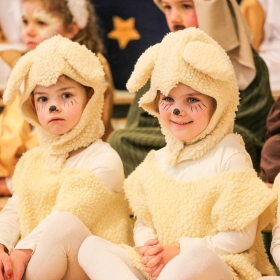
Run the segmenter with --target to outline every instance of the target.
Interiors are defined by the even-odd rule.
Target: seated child
[[[34,148],[23,155],[17,164],[13,178],[14,194],[0,214],[0,254],[1,274],[3,278],[23,279],[89,279],[78,263],[77,256],[78,250],[83,240],[92,233],[113,242],[131,244],[131,226],[122,186],[124,177],[122,163],[117,153],[107,144],[100,139],[105,131],[101,116],[104,99],[103,83],[104,79],[103,67],[96,55],[85,47],[64,37],[57,35],[43,42],[34,50],[29,52],[20,59],[11,73],[4,96],[4,102],[8,105],[15,101],[20,86],[24,81],[24,90],[20,97],[20,110],[26,120],[36,127],[41,146]]]
[[[253,168],[250,156],[246,151],[241,136],[233,133],[235,114],[239,101],[238,86],[232,65],[228,56],[218,43],[201,30],[195,27],[167,34],[162,42],[151,47],[140,57],[127,84],[128,90],[134,93],[150,79],[151,87],[140,100],[140,106],[159,120],[167,145],[158,151],[152,150],[145,159],[125,181],[124,188],[131,207],[137,219],[134,230],[135,249],[129,246],[119,246],[96,236],[86,238],[79,251],[78,259],[80,264],[91,279],[97,280],[126,279],[156,279],[160,280],[181,279],[225,280],[240,279],[256,279],[262,275],[275,275],[274,269],[267,258],[261,236],[261,231],[273,217],[271,205],[276,199],[275,193],[260,180]],[[110,270],[105,267],[106,263],[110,263]]]

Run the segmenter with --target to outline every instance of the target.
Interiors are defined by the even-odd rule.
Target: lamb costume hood
[[[57,35],[43,42],[34,50],[29,52],[20,59],[14,68],[8,81],[6,90],[4,94],[4,103],[11,104],[15,99],[19,88],[24,81],[24,89],[19,101],[19,108],[26,120],[36,127],[40,142],[40,146],[33,149],[26,153],[17,164],[13,179],[13,189],[19,197],[19,207],[18,211],[20,224],[21,238],[25,237],[48,215],[55,210],[73,213],[87,226],[92,233],[117,243],[131,243],[130,221],[128,215],[127,204],[124,199],[124,192],[114,193],[105,188],[102,183],[90,169],[83,169],[63,168],[69,153],[83,147],[87,147],[102,136],[104,132],[104,127],[101,119],[104,97],[103,90],[104,73],[102,65],[96,55],[85,47],[64,37]],[[88,102],[77,125],[70,131],[62,135],[54,135],[43,129],[38,120],[37,115],[31,101],[31,94],[36,85],[48,87],[56,83],[61,74],[67,76],[83,85],[94,89],[94,93]]]
[[[155,156],[155,151],[151,151],[146,158],[125,181],[124,188],[131,207],[136,216],[156,233],[161,244],[174,246],[178,248],[180,237],[202,238],[206,236],[213,236],[219,232],[232,230],[237,231],[244,229],[248,224],[259,217],[257,235],[254,243],[251,248],[241,253],[223,255],[219,255],[232,270],[233,278],[245,280],[256,279],[263,274],[274,275],[274,271],[266,256],[261,236],[261,231],[273,218],[275,210],[273,204],[276,200],[276,194],[270,190],[266,186],[257,176],[253,168],[244,168],[190,181],[177,181],[162,170]],[[173,136],[171,132],[161,125],[162,131],[166,138],[165,157],[167,165],[175,167],[182,162],[202,158],[226,136],[233,133],[234,118],[239,102],[238,86],[232,65],[228,56],[218,43],[198,28],[190,28],[167,34],[162,41],[146,50],[138,60],[134,70],[127,84],[129,92],[137,92],[150,78],[151,84],[149,91],[144,94],[138,103],[149,113],[161,120],[156,102],[158,91],[165,95],[180,82],[202,93],[211,96],[216,100],[216,109],[206,129],[193,139],[187,142],[179,140]],[[140,262],[140,256],[131,248],[126,246],[131,258],[132,264],[144,274],[147,279],[151,279]],[[239,135],[239,140],[242,145],[243,139]]]

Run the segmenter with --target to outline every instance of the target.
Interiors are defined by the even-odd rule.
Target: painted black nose
[[[176,108],[173,110],[173,114],[178,115],[180,114],[180,110]]]
[[[56,111],[56,109],[57,109],[55,105],[51,105],[53,106],[50,106],[49,111],[54,112],[52,111]]]

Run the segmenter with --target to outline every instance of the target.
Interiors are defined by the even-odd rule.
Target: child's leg
[[[172,279],[181,280],[218,280],[232,280],[233,276],[228,266],[213,252],[205,246],[199,245],[194,244],[185,249],[181,251],[179,255],[172,259],[164,268],[157,279],[158,280],[168,280]]]
[[[31,258],[26,270],[25,277],[22,279],[31,280],[37,279],[44,280],[51,280],[64,279],[66,280],[89,279],[79,264],[77,256],[80,246],[86,237],[90,236],[91,232],[87,228],[78,218],[70,213],[62,212],[56,212],[51,218],[42,234],[35,251]]]
[[[81,266],[85,271],[91,279],[98,280],[138,280],[136,279],[142,280],[146,279],[138,270],[132,267],[129,259],[128,254],[125,249],[117,245],[99,237],[95,236],[90,236],[85,240],[80,248],[78,255],[78,259]]]

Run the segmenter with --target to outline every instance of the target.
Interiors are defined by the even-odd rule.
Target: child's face
[[[198,27],[198,24],[195,9],[194,4],[192,0],[162,0],[162,6],[164,10],[165,15],[168,26],[171,31],[176,31],[184,29],[190,27]]]
[[[25,1],[22,5],[22,23],[23,21],[22,30],[23,42],[27,45],[28,50],[32,50],[39,44],[43,41],[52,37],[55,35],[59,34],[63,36],[68,37],[67,31],[64,27],[62,19],[56,16],[45,11],[40,1]]]
[[[184,141],[188,141],[194,138],[198,135],[205,130],[208,125],[215,110],[215,106],[216,102],[212,97],[202,94],[191,88],[186,85],[179,83],[176,87],[171,90],[168,96],[160,95],[159,106],[159,113],[161,117],[162,123],[177,139]]]
[[[34,97],[34,106],[41,126],[49,132],[57,135],[61,135],[71,130],[79,121],[86,105],[89,99],[92,95],[92,93],[87,93],[85,87],[75,81],[65,77],[66,76],[61,76],[55,85],[51,85],[50,87],[36,86],[33,91]],[[51,105],[56,107],[55,111],[53,106],[50,110]]]

